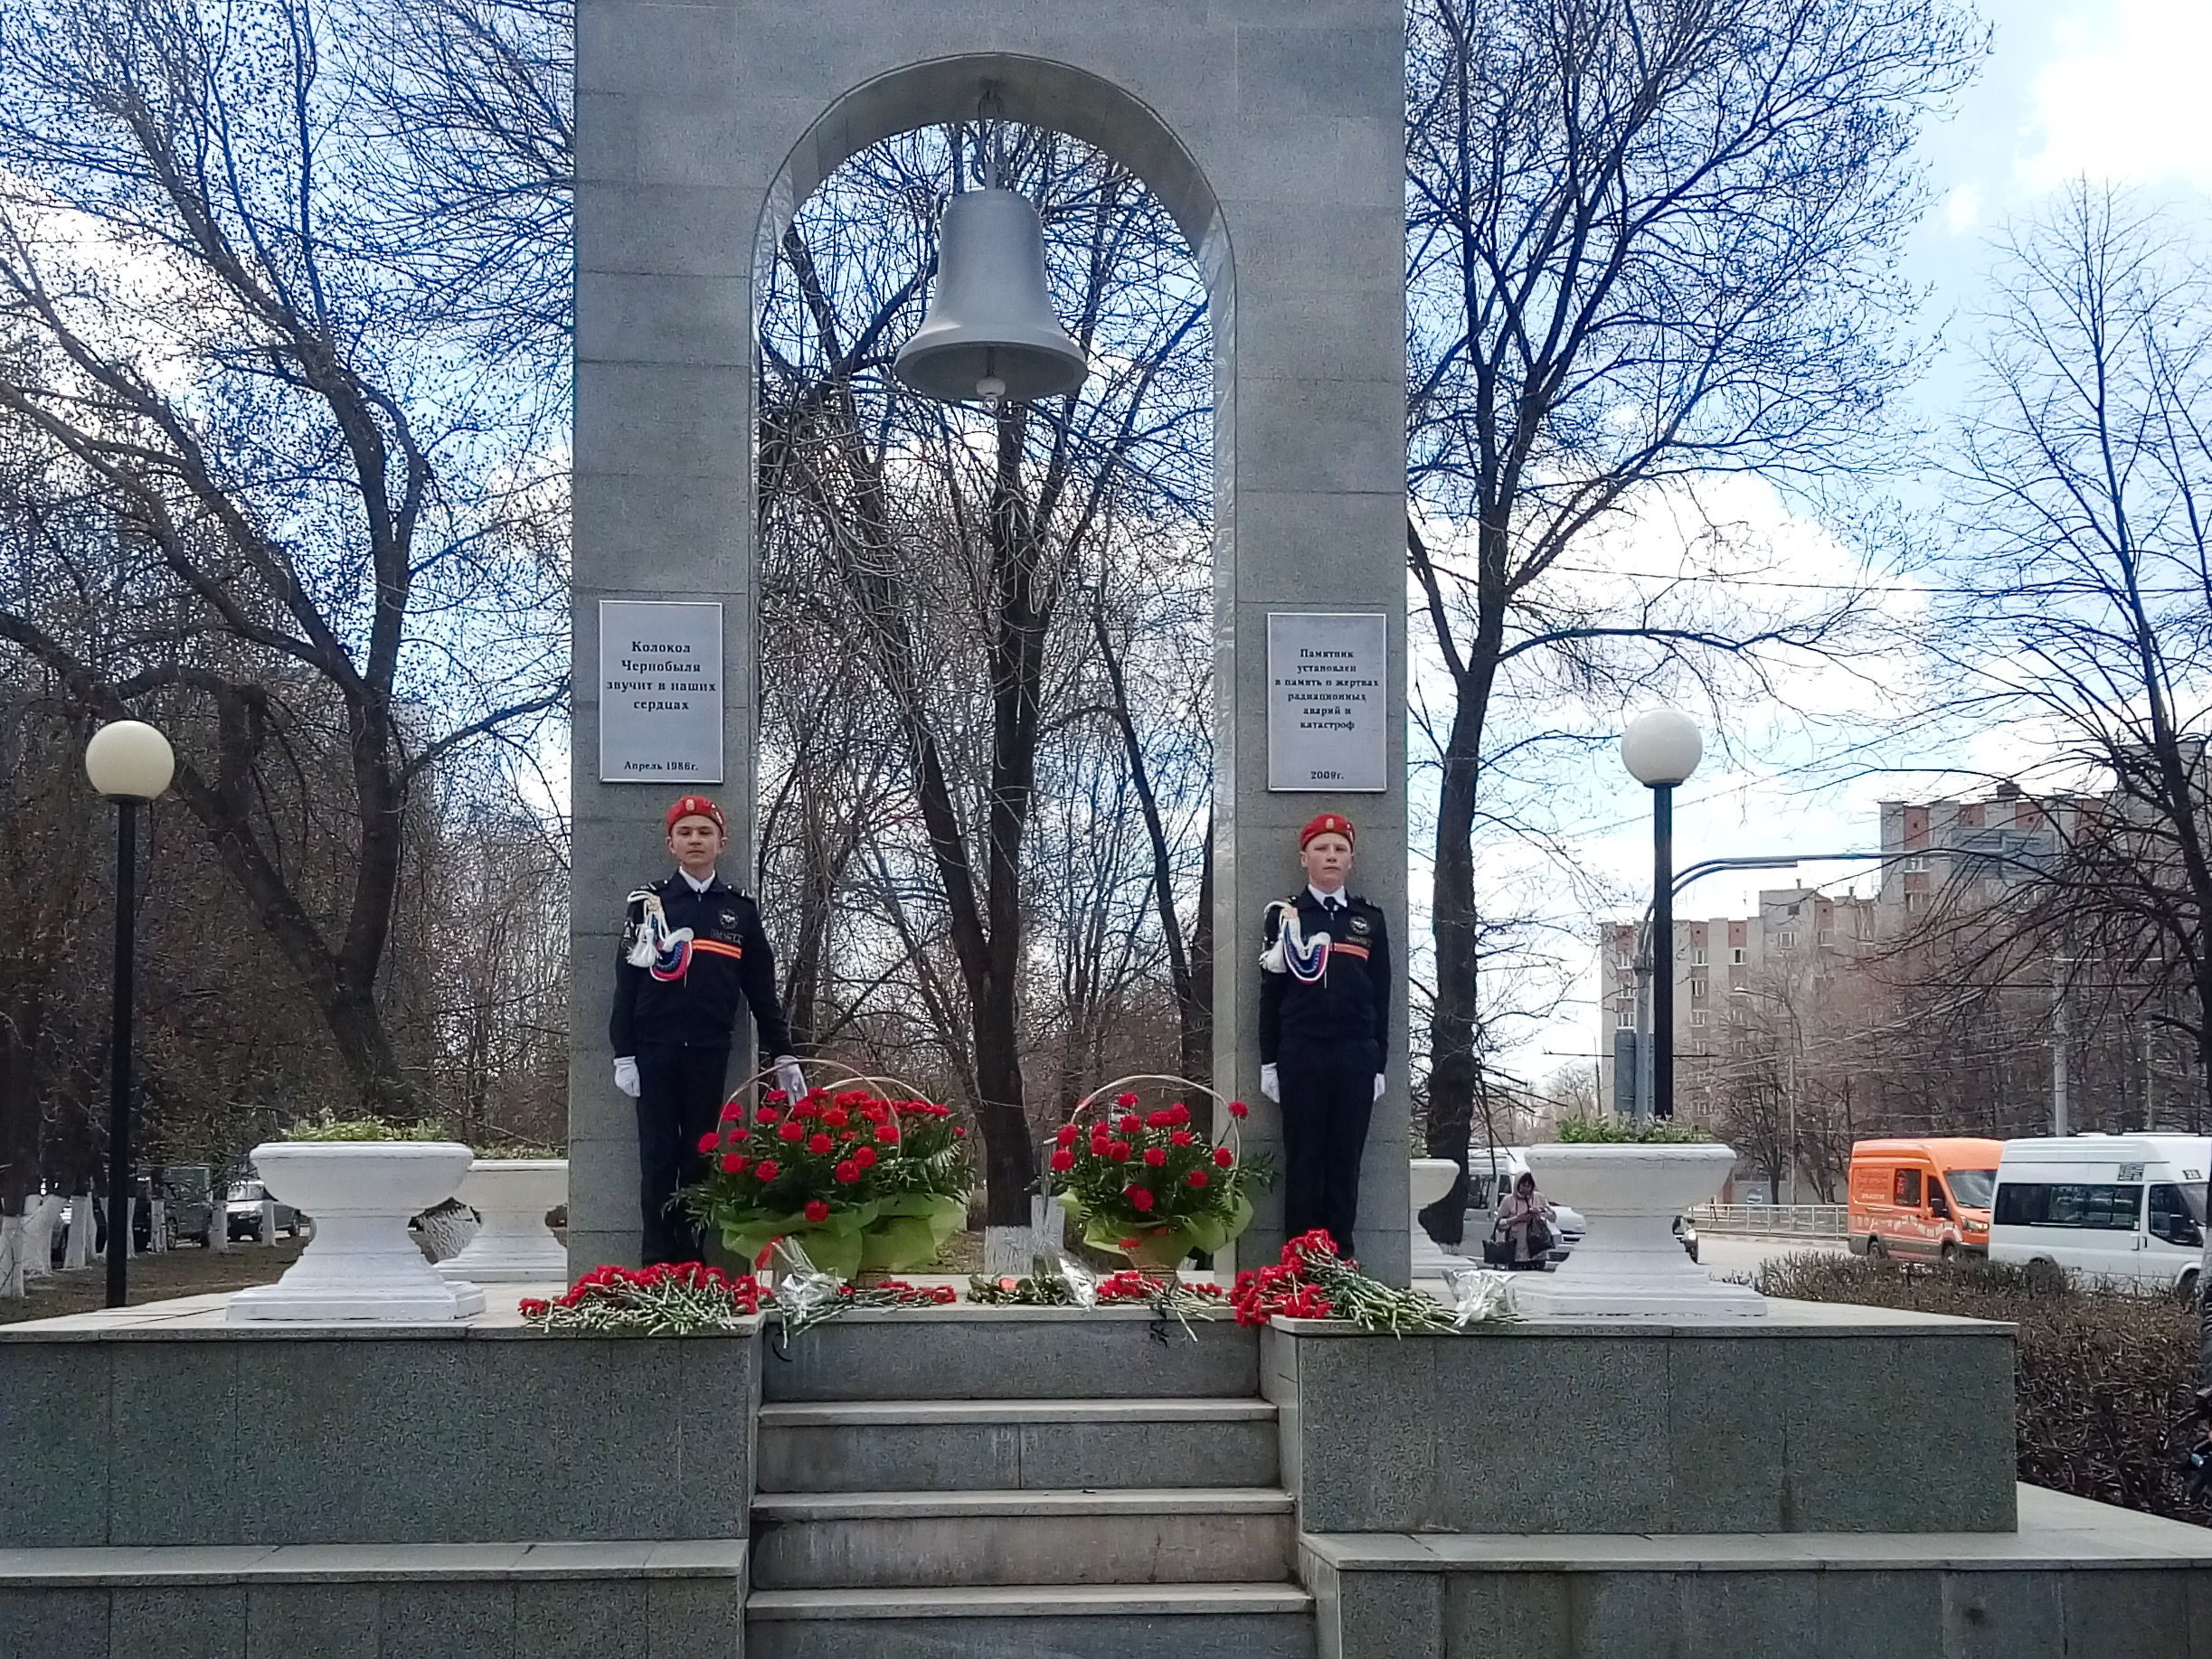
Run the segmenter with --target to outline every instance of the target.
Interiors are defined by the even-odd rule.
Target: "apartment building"
[[[2084,819],[2103,805],[2094,797],[2033,798],[2008,781],[1981,799],[1880,804],[1881,884],[1878,898],[1885,938],[1895,937],[1929,910],[1947,884],[1964,879],[1999,887],[2027,881],[2057,857]]]
[[[1754,916],[1676,920],[1670,966],[1675,979],[1674,1038],[1679,1102],[1692,1067],[1736,1059],[1754,1051],[1755,1032],[1776,1017],[1807,1017],[1806,999],[1823,998],[1848,960],[1876,946],[1878,900],[1831,896],[1808,888],[1761,890]],[[1601,1044],[1601,1089],[1608,1104],[1628,1098],[1616,1083],[1616,1067],[1624,1050],[1612,1033],[1635,1032],[1649,1024],[1648,990],[1639,976],[1638,924],[1615,922],[1603,930],[1604,1035]]]

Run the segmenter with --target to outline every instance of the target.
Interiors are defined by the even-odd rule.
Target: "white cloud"
[[[1945,203],[1944,214],[1948,229],[1954,235],[1962,234],[1975,228],[1980,220],[1983,203],[1983,193],[1980,185],[1970,182],[1952,190]]]
[[[1942,793],[1941,778],[1853,770],[1882,765],[1921,764],[1940,741],[1918,734],[1912,694],[1920,667],[1910,639],[1926,613],[1927,593],[1909,578],[1875,580],[1868,603],[1889,632],[1867,641],[1874,653],[1849,665],[1799,656],[1772,692],[1740,677],[1715,710],[1686,702],[1707,731],[1706,761],[1676,799],[1677,867],[1711,857],[1853,851],[1875,844],[1879,798]],[[1621,711],[1559,685],[1534,698],[1542,722],[1588,734],[1589,747],[1556,749],[1517,801],[1552,834],[1551,850],[1497,835],[1486,837],[1477,862],[1481,903],[1489,915],[1548,915],[1557,930],[1544,941],[1575,984],[1553,1017],[1502,1027],[1501,1070],[1534,1080],[1608,1040],[1596,1002],[1596,922],[1633,914],[1650,894],[1650,796],[1625,775],[1611,740]],[[1708,617],[1813,608],[1859,577],[1858,553],[1755,476],[1701,480],[1695,505],[1679,488],[1644,496],[1635,513],[1584,537],[1545,587],[1554,599],[1625,608],[1687,580]],[[1825,864],[1716,877],[1686,892],[1680,915],[1706,917],[1747,914],[1758,891],[1803,880],[1836,889],[1860,867]],[[1417,696],[1433,708],[1450,701],[1422,619],[1413,628]],[[1416,946],[1422,944],[1428,891],[1426,830],[1415,829],[1411,883]],[[1424,523],[1432,547],[1460,547],[1452,524]],[[1432,774],[1416,778],[1416,819],[1424,819]],[[1507,723],[1526,709],[1498,710]]]
[[[2054,24],[2058,53],[2044,65],[2034,84],[2034,128],[2043,144],[2023,159],[2029,184],[2043,189],[2078,174],[2119,182],[2180,181],[2212,188],[2212,107],[2204,96],[2207,70],[2212,68],[2212,11],[2199,0],[2104,0],[2062,14]]]

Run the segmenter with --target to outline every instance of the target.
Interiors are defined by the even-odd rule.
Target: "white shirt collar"
[[[704,893],[714,883],[716,878],[714,872],[710,871],[708,877],[703,881],[695,879],[679,866],[677,873],[695,893]]]
[[[1347,901],[1344,891],[1341,887],[1327,893],[1309,883],[1309,891],[1318,900],[1326,906],[1332,901],[1343,906]]]

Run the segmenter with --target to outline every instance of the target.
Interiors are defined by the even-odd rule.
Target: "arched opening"
[[[795,149],[771,197],[756,250],[755,511],[759,646],[756,882],[773,898],[796,1040],[816,1051],[968,1103],[982,1129],[991,1228],[1027,1227],[1038,1136],[1087,1089],[1126,1070],[1208,1074],[1213,1043],[1214,567],[1218,316],[1208,296],[1227,294],[1225,246],[1210,193],[1161,127],[1125,95],[1060,65],[995,58],[919,66],[848,94]],[[890,363],[924,313],[942,202],[982,183],[987,91],[1006,178],[1041,210],[1055,308],[1094,364],[1080,394],[1035,405],[934,404],[896,384]],[[1158,189],[1136,156],[1166,174]]]

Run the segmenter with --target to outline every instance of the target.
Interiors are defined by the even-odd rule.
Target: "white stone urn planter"
[[[1420,1221],[1420,1211],[1446,1195],[1458,1175],[1458,1165],[1451,1159],[1418,1158],[1410,1160],[1410,1210],[1411,1277],[1414,1278],[1439,1278],[1447,1271],[1479,1265],[1467,1257],[1448,1252],[1432,1239]]]
[[[1715,1143],[1580,1143],[1543,1145],[1527,1148],[1527,1164],[1544,1197],[1580,1210],[1588,1222],[1587,1235],[1555,1272],[1520,1287],[1517,1302],[1524,1314],[1573,1316],[1645,1316],[1686,1319],[1758,1317],[1766,1314],[1764,1299],[1746,1287],[1720,1283],[1690,1259],[1671,1230],[1675,1217],[1713,1197],[1735,1163],[1732,1148]]]
[[[477,1283],[506,1282],[567,1283],[567,1253],[544,1221],[547,1211],[568,1202],[568,1164],[566,1160],[477,1159],[471,1164],[455,1196],[478,1213],[482,1225],[471,1241],[455,1256],[436,1264],[436,1271],[446,1278]]]
[[[314,1238],[277,1284],[235,1292],[229,1306],[229,1321],[373,1321],[419,1323],[447,1321],[483,1312],[485,1293],[473,1283],[450,1281],[438,1274],[408,1234],[409,1219],[453,1195],[474,1158],[470,1148],[458,1143],[397,1141],[328,1142],[272,1142],[255,1147],[251,1157],[269,1193],[315,1220]]]

